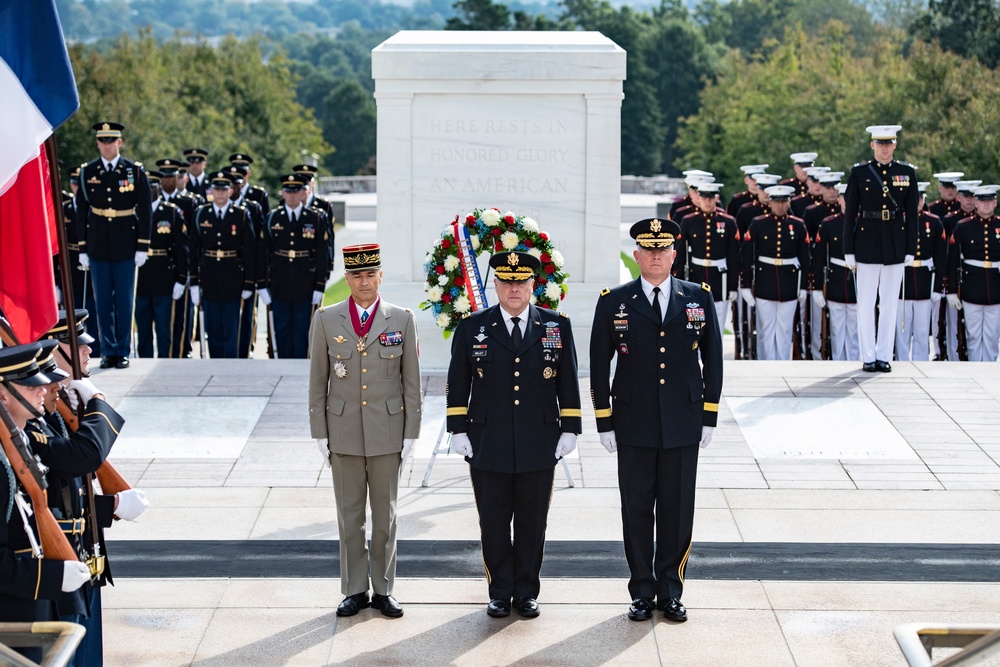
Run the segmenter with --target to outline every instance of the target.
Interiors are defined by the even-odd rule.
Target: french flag
[[[49,164],[42,144],[79,108],[79,98],[54,0],[0,0],[0,305],[21,341],[35,340],[56,322],[56,303],[52,258],[57,251],[55,206],[61,205],[52,188],[49,170],[58,166]]]

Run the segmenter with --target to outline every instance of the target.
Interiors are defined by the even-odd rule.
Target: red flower
[[[435,267],[435,271],[440,275],[443,275],[445,272],[443,265],[439,265]]]
[[[491,233],[495,236],[499,236],[502,234],[502,230],[498,227],[495,227],[492,231]]]
[[[565,292],[561,292],[560,296],[560,300],[562,300],[565,298],[566,294]]]
[[[528,248],[530,248],[534,246],[534,245],[533,241],[529,238],[525,238],[523,241],[524,245]]]
[[[496,242],[495,243],[495,251],[498,252],[502,252],[504,249],[502,242],[498,241]]]
[[[547,263],[551,261],[551,259],[548,253],[542,253],[539,258],[542,263]]]
[[[544,232],[539,232],[539,236],[542,240],[547,241],[549,240],[549,236]]]
[[[552,275],[551,274],[555,273],[556,269],[556,267],[552,264],[548,264],[544,267],[544,271],[548,274]]]
[[[448,293],[446,293],[442,295],[441,299],[443,303],[450,303],[452,299],[451,295]]]
[[[511,215],[509,215],[504,217],[504,221],[508,224],[511,225],[515,224],[515,217]]]
[[[476,216],[469,214],[466,219],[466,223],[470,226],[474,226],[476,222]]]
[[[454,278],[454,284],[456,287],[460,287],[464,285],[464,277],[462,276],[458,276]]]
[[[452,244],[450,240],[448,239],[442,239],[441,246],[444,250],[445,249],[449,248]]]
[[[547,281],[547,277],[543,275],[544,276],[540,276],[536,277],[536,283],[540,285],[545,284]]]

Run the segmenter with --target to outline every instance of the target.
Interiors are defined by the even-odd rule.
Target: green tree
[[[931,0],[926,12],[910,24],[910,31],[913,36],[924,41],[937,41],[946,49],[963,56],[976,57],[991,67],[995,67],[1000,61],[1000,5],[994,0]]]
[[[457,15],[446,20],[446,30],[485,30],[489,31],[502,30],[509,30],[511,26],[511,14],[509,9],[506,5],[495,3],[491,0],[456,0],[453,6]]]
[[[336,152],[329,154],[322,163],[333,175],[351,175],[360,173],[376,155],[376,111],[372,94],[353,80],[340,80],[334,84],[319,111],[324,139],[337,147]]]

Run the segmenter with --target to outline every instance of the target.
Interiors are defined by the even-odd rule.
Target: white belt
[[[912,265],[910,265],[914,268],[926,268],[930,270],[934,270],[934,262],[933,258],[929,258],[924,260],[917,259],[913,260]]]
[[[996,269],[1000,270],[1000,262],[988,261],[984,261],[968,259],[963,259],[963,262],[968,265],[980,268],[989,269]]]
[[[786,265],[793,266],[797,268],[800,267],[800,263],[797,257],[789,258],[775,258],[764,256],[758,256],[756,259],[762,263],[780,267]]]
[[[834,265],[839,266],[846,269],[850,269],[845,260],[839,258],[829,257],[829,262]]]
[[[724,271],[727,269],[727,261],[725,258],[716,260],[697,258],[699,257],[690,257],[690,262],[696,265],[710,268],[714,267]]]

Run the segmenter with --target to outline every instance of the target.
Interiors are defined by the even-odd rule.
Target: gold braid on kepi
[[[375,243],[346,246],[343,249],[344,270],[348,272],[378,269],[381,269],[380,245]]]
[[[490,266],[494,269],[494,273],[497,279],[503,282],[520,282],[530,280],[542,263],[538,258],[528,253],[518,252],[501,252],[493,255],[490,260]]]
[[[630,235],[639,247],[650,249],[664,249],[673,247],[675,240],[680,234],[679,224],[667,219],[651,218],[638,221],[630,227]]]

